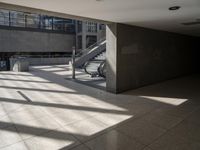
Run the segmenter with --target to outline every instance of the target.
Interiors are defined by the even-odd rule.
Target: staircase
[[[91,75],[91,77],[93,77],[100,76],[105,78],[105,69],[106,51],[106,40],[104,39],[100,41],[91,46],[85,50],[81,51],[81,53],[79,53],[75,56],[79,56],[75,59],[75,67],[78,68],[84,69],[87,74]]]

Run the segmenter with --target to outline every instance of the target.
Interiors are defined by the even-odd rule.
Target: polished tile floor
[[[33,67],[30,72],[26,73],[6,72],[0,72],[0,149],[5,150],[55,150],[59,149],[64,150],[157,150],[200,150],[200,75],[194,75],[176,79],[130,91],[117,95],[113,94],[65,79],[66,77],[70,77],[71,72],[68,66],[47,66]]]

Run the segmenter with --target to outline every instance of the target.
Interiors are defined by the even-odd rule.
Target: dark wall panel
[[[150,84],[169,79],[192,73],[197,72],[199,66],[198,65],[200,58],[198,54],[200,50],[200,39],[196,37],[191,37],[189,36],[172,33],[131,26],[126,25],[122,24],[117,24],[117,83],[117,87],[116,91],[120,92]]]

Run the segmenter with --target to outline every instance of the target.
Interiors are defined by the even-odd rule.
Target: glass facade
[[[12,11],[1,9],[0,10],[0,25],[2,26],[17,27],[34,29],[49,30],[62,32],[69,33],[75,33],[75,21],[71,19],[58,18],[56,17],[44,15],[36,14],[29,13],[16,11]]]

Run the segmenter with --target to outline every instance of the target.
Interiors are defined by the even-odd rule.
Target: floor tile
[[[63,111],[62,113],[58,113],[50,112],[47,114],[54,119],[61,125],[63,126],[66,125],[79,121],[87,119],[93,117],[89,115],[88,114],[83,112],[79,110],[75,111],[77,110],[65,110],[67,111]]]
[[[9,146],[7,146],[1,149],[2,150],[28,150],[28,149],[24,142],[18,142],[20,143],[13,144]]]
[[[142,143],[146,145],[150,144],[153,141],[166,132],[167,131],[157,126],[152,124],[147,121],[139,119],[137,119],[132,121],[131,121],[117,128],[116,129],[125,134],[128,136],[132,137],[136,139]]]
[[[107,125],[109,127],[114,127],[119,125],[120,123],[125,122],[130,119],[135,117],[134,115],[124,114],[119,114],[121,113],[117,114],[111,114],[103,113],[105,114],[101,114],[93,117]]]
[[[148,148],[150,147],[146,147],[143,149],[141,150],[154,150],[150,148]]]
[[[22,139],[26,139],[31,137],[34,136],[39,135],[43,133],[50,131],[48,130],[53,130],[60,127],[60,126],[56,121],[51,118],[47,116],[48,117],[45,117],[35,120],[28,121],[23,123],[24,124],[19,124],[15,125],[19,133],[22,138]]]
[[[24,105],[22,104],[8,102],[7,104],[7,102],[3,102],[2,105],[3,106],[5,111],[9,114],[9,113],[13,113],[13,112],[18,110],[19,109]],[[15,100],[14,98],[13,100]]]
[[[33,137],[29,139],[25,140],[26,145],[27,145],[30,150],[50,150],[63,149],[61,148],[65,147],[65,149],[69,149],[79,144],[80,144],[74,137],[69,134],[65,132],[62,132],[58,130],[55,130],[41,135],[39,136]]]
[[[99,136],[87,142],[86,145],[92,150],[123,150],[121,149],[128,150],[141,150],[145,146],[140,143],[114,130],[113,130],[109,132]]]
[[[187,140],[183,138],[178,137],[180,136],[167,134],[163,136],[157,140],[152,144],[149,146],[154,150],[199,150],[200,148],[200,143],[198,142]]]
[[[6,116],[0,117],[0,129],[2,129],[9,126],[12,126],[13,124],[11,120],[8,115],[4,115]]]
[[[194,122],[190,122],[185,120],[183,121],[179,124],[170,130],[169,131],[170,134],[176,136],[178,136],[184,138],[188,140],[195,140],[200,142],[200,126],[197,124],[192,123]]]
[[[19,124],[23,122],[27,122],[28,121],[33,120],[43,117],[47,116],[39,109],[32,108],[34,109],[27,109],[20,111],[19,111],[9,114],[10,119],[15,123],[19,123]]]
[[[91,150],[89,148],[82,144],[80,145],[75,147],[69,150]],[[65,150],[65,148],[60,149],[63,150]]]
[[[11,145],[12,144],[14,144],[22,140],[17,131],[15,127],[13,126],[11,126],[6,128],[0,129],[0,148]]]
[[[66,126],[63,127],[65,128],[67,132],[71,133],[77,138],[83,142],[84,142],[104,132],[106,132],[106,130],[108,127],[108,126],[104,124],[100,121],[94,118],[90,118],[92,119],[88,119],[81,121],[76,122],[72,124],[70,124]]]
[[[168,106],[166,105],[165,107],[161,107],[161,108],[157,110],[157,113],[159,113],[171,115],[176,116],[174,117],[184,118],[190,115],[194,110],[198,109],[199,106],[194,104],[185,102],[185,103],[182,104],[177,106]]]
[[[171,115],[158,113],[155,111],[152,112],[148,114],[144,115],[143,119],[148,121],[160,127],[165,129],[169,129],[173,127],[182,121],[184,119]]]
[[[0,119],[3,115],[4,116],[7,114],[4,108],[0,102]]]
[[[123,150],[131,148],[134,149],[140,149],[141,145],[146,145],[140,150],[199,150],[200,135],[199,122],[200,107],[199,84],[199,78],[188,77],[169,81],[146,87],[120,94],[112,94],[70,81],[65,80],[66,76],[71,76],[71,71],[67,72],[53,72],[64,66],[42,66],[44,67],[34,67],[27,73],[1,72],[0,75],[4,74],[2,78],[18,80],[39,81],[46,81],[51,83],[38,83],[0,80],[0,85],[15,87],[16,89],[2,88],[0,88],[0,147],[6,149],[18,149],[22,150],[26,148],[22,141],[22,137],[30,149],[51,149],[69,149],[80,150],[97,149],[101,148],[110,150],[117,149]],[[21,91],[33,101],[29,103],[15,91],[19,87],[30,89]],[[172,100],[176,105],[164,102],[163,100]],[[178,100],[186,100],[179,104]],[[80,144],[86,142],[89,146]],[[147,98],[154,97],[154,99]],[[50,69],[44,69],[50,67]]]
[[[195,123],[200,125],[200,118],[199,120],[200,113],[200,109],[199,109],[195,111],[189,115],[186,119],[187,121]]]

